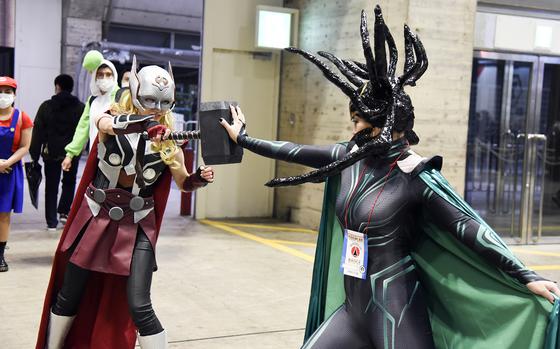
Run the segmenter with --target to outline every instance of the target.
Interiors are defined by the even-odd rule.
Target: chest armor
[[[94,184],[96,188],[106,189],[117,188],[119,175],[123,171],[129,176],[136,175],[136,151],[138,147],[140,134],[132,133],[134,134],[118,135],[109,138],[104,142],[98,144],[98,169]],[[151,195],[154,185],[166,167],[161,158],[159,152],[154,152],[151,148],[151,141],[145,141],[145,151],[142,166],[142,170],[145,183],[145,188],[141,190],[135,182],[132,188],[132,193],[136,195],[145,196]]]

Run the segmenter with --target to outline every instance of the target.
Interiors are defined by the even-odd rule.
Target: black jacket
[[[40,154],[46,160],[60,160],[64,159],[66,153],[64,147],[71,142],[76,128],[84,108],[84,104],[80,102],[77,98],[68,92],[63,91],[54,96],[49,100],[42,103],[35,118],[29,154],[34,161],[38,161]]]

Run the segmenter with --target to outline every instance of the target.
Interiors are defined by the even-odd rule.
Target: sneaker
[[[65,225],[67,221],[68,215],[66,214],[60,213],[59,216],[59,220],[62,225]]]
[[[49,226],[45,229],[49,232],[55,232],[57,231],[57,227],[51,227]]]
[[[5,260],[4,257],[1,257],[0,260],[0,272],[7,272],[9,269],[8,265]]]

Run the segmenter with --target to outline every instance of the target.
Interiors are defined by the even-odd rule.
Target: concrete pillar
[[[403,24],[407,23],[420,37],[427,51],[430,66],[415,88],[406,88],[415,106],[416,123],[415,130],[420,138],[420,143],[414,150],[425,156],[440,155],[444,157],[444,174],[460,194],[463,193],[473,38],[476,0],[379,0],[387,23],[396,41],[399,50],[400,60],[397,71],[402,74],[402,58],[404,54]],[[351,127],[348,111],[348,98],[336,87],[325,79],[317,68],[300,57],[284,52],[282,68],[282,88],[280,96],[279,139],[298,143],[313,144],[329,144],[350,139]],[[287,0],[285,6],[300,9],[299,47],[309,51],[329,51],[338,56],[364,61],[359,33],[360,9],[367,10],[370,26],[370,33],[373,33],[373,9],[376,3],[369,0]],[[323,184],[307,184],[302,186],[277,189],[275,197],[275,214],[280,217],[289,217],[292,221],[311,227],[318,227],[323,191]],[[307,170],[301,166],[277,162],[277,176],[295,175]]]
[[[86,44],[93,41],[100,41],[102,38],[102,27],[105,14],[106,8],[110,0],[62,0],[62,72],[70,75],[76,78],[76,73],[77,65],[80,64],[82,45]]]

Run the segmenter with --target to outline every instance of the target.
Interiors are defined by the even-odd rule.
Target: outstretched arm
[[[258,139],[250,137],[245,134],[238,136],[237,143],[243,147],[253,152],[266,157],[289,162],[293,162],[315,168],[320,168],[336,160],[342,155],[346,154],[346,147],[341,144],[337,144],[325,146],[320,146],[302,145],[289,142],[279,141],[271,141]]]
[[[438,193],[423,182],[422,195],[422,203],[425,213],[441,228],[452,233],[456,239],[475,252],[491,264],[528,287],[530,291],[545,298],[554,303],[554,294],[560,297],[560,290],[555,283],[547,280],[526,267],[522,262],[518,260],[494,231],[485,223],[467,214],[445,198],[446,194],[442,192]]]
[[[239,107],[231,107],[231,111],[233,118],[233,125],[229,125],[223,118],[220,122],[227,131],[231,139],[242,147],[265,157],[296,163],[311,167],[318,168],[322,167],[344,156],[346,152],[346,147],[341,144],[322,146],[302,145],[289,142],[263,140],[250,137],[244,132],[245,118]]]

